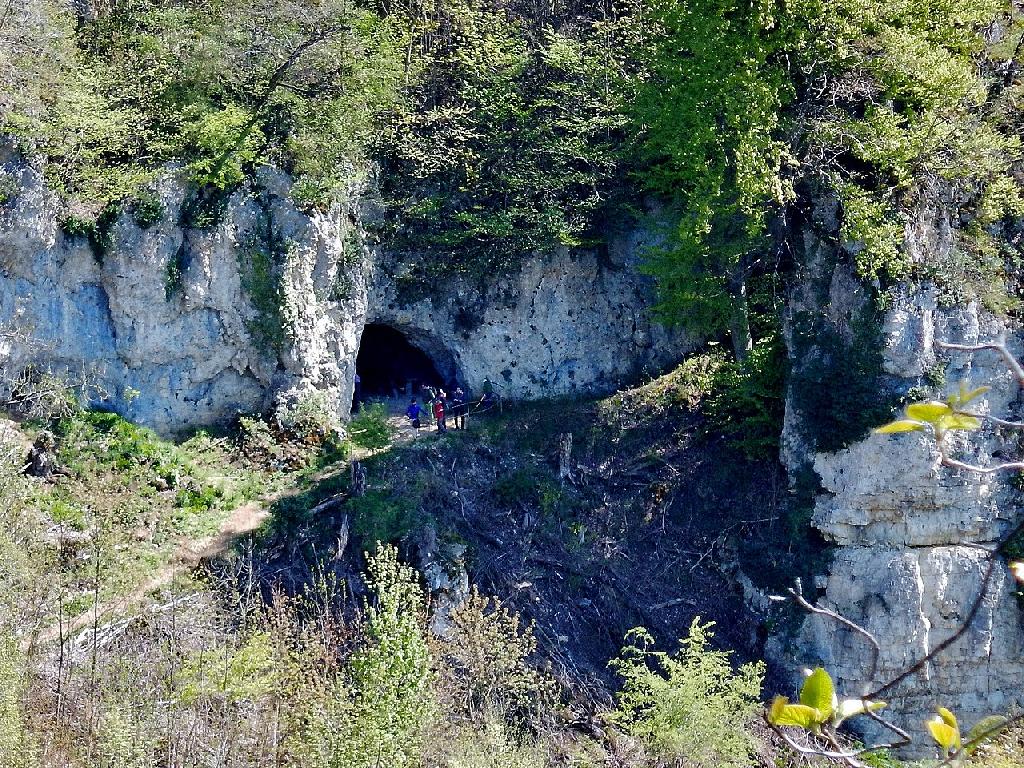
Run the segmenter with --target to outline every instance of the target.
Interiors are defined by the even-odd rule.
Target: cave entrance
[[[440,371],[434,359],[395,328],[380,324],[369,324],[364,327],[356,363],[356,371],[360,378],[360,388],[359,399],[417,396],[423,386],[445,387],[448,378]]]

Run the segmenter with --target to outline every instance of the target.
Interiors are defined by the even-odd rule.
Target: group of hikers
[[[418,430],[422,428],[424,420],[433,420],[439,433],[448,432],[448,417],[452,418],[454,430],[465,430],[467,417],[471,410],[475,412],[489,410],[496,402],[495,390],[489,379],[484,379],[481,399],[473,403],[460,386],[456,386],[450,396],[445,390],[429,386],[423,386],[424,400],[422,406],[414,396],[406,410],[406,415],[414,428]]]

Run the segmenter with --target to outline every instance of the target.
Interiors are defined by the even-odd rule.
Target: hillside
[[[349,685],[375,642],[411,643],[430,659],[419,692],[441,708],[417,713],[429,755],[443,740],[481,728],[493,759],[531,761],[616,759],[639,765],[643,748],[606,722],[616,675],[606,667],[632,626],[646,625],[664,647],[697,617],[716,622],[715,643],[743,649],[738,660],[758,656],[757,624],[729,579],[742,538],[762,549],[783,540],[784,501],[764,519],[763,494],[783,495],[777,466],[745,460],[719,438],[701,437],[699,404],[708,373],[692,367],[607,399],[540,403],[472,416],[468,430],[441,437],[429,430],[374,451],[356,464],[335,458],[359,446],[324,447],[247,420],[239,432],[168,443],[111,415],[67,411],[59,420],[5,425],[5,578],[5,619],[21,629],[5,648],[5,683],[16,695],[5,703],[4,737],[21,745],[28,762],[80,765],[194,764],[206,750],[218,749],[228,765],[293,764],[329,736],[304,718],[340,685]],[[390,617],[400,625],[374,629],[376,602],[360,608],[362,596],[382,588],[362,577],[377,540],[396,543],[403,558],[422,567],[431,603],[427,614],[417,578],[392,596],[413,612]],[[17,478],[28,443],[46,448],[48,478]],[[473,754],[468,740],[458,750],[434,754],[429,764],[460,765]],[[722,494],[721,467],[745,467],[749,480]],[[563,434],[573,434],[574,449],[559,478],[558,445]],[[384,657],[382,674],[399,674],[403,657]],[[416,692],[395,680],[396,707]],[[365,473],[365,487],[352,488],[353,465]],[[757,735],[757,752],[779,754],[778,749]],[[476,590],[499,601],[482,613]]]
[[[0,768],[125,768],[283,766],[310,768],[646,767],[975,765],[1002,768],[1020,763],[1024,697],[1024,584],[1022,258],[1024,254],[1024,7],[1019,0],[546,0],[9,0],[0,4],[0,568]],[[420,432],[404,415],[414,397],[424,409]],[[448,432],[432,431],[434,408],[446,409]]]

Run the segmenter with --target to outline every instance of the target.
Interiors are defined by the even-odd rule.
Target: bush
[[[713,372],[713,384],[706,408],[709,427],[735,440],[739,448],[751,459],[777,459],[785,407],[784,387],[787,368],[786,350],[779,333],[774,333],[756,343],[747,358],[740,362],[725,362]]]
[[[147,192],[143,192],[138,195],[132,207],[132,215],[137,224],[143,229],[148,229],[160,222],[164,215],[165,211],[163,204],[155,194]]]
[[[292,751],[301,757],[301,764],[316,768],[406,768],[419,764],[423,732],[431,716],[429,656],[424,629],[424,595],[413,570],[399,563],[396,548],[382,545],[369,561],[367,578],[375,603],[366,606],[364,629],[367,643],[352,656],[347,675],[332,680],[322,697],[311,697],[302,730],[293,740]]]
[[[244,254],[240,249],[238,257],[241,285],[256,313],[245,324],[256,345],[265,350],[281,353],[287,340],[286,320],[284,314],[284,294],[281,271],[278,262],[280,255],[272,249],[256,247]]]
[[[383,449],[391,443],[395,431],[389,422],[387,409],[383,404],[375,403],[363,406],[359,414],[352,419],[349,430],[350,438],[354,444],[371,451]]]
[[[336,409],[327,393],[316,390],[300,393],[292,402],[279,404],[275,412],[274,418],[282,430],[290,436],[305,442],[321,444],[338,431],[340,426]]]
[[[353,530],[367,546],[373,546],[379,543],[385,544],[396,543],[410,532],[416,523],[416,515],[410,504],[404,499],[395,499],[386,491],[368,491],[363,496],[350,498],[346,503],[346,508],[353,518]]]
[[[649,650],[654,640],[644,628],[635,628],[626,635],[627,644],[619,658],[610,662],[623,679],[623,687],[618,696],[618,707],[610,718],[639,740],[657,756],[690,764],[720,768],[744,768],[752,763],[755,741],[744,728],[760,706],[759,699],[765,668],[763,662],[744,665],[734,674],[729,661],[729,652],[712,650],[708,645],[713,638],[712,623],[701,624],[698,616],[691,624],[688,637],[681,639],[679,652],[675,655]]]
[[[0,636],[0,764],[8,768],[31,768],[38,765],[37,748],[26,728],[22,705],[25,683],[23,661],[13,638]]]
[[[428,764],[440,768],[544,768],[548,765],[543,750],[529,741],[524,734],[517,733],[499,718],[490,718],[480,727],[473,728],[467,727],[438,734],[432,747],[436,755],[432,755]]]
[[[475,586],[469,597],[450,613],[452,631],[441,647],[444,662],[441,673],[446,689],[457,707],[473,718],[494,725],[493,718],[523,713],[550,703],[554,690],[554,682],[527,662],[537,649],[533,623],[523,626],[519,615],[505,607],[500,599],[481,596]]]

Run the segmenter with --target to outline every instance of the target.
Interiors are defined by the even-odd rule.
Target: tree
[[[752,347],[746,288],[751,273],[766,268],[761,260],[767,248],[766,225],[771,206],[781,206],[791,198],[780,177],[785,145],[778,139],[781,109],[793,96],[793,88],[777,59],[786,41],[783,10],[772,0],[760,0],[752,4],[723,0],[699,0],[681,3],[664,0],[647,0],[634,21],[644,28],[636,55],[640,70],[630,108],[643,185],[669,200],[673,226],[664,245],[653,252],[650,269],[658,278],[662,300],[659,310],[667,320],[683,322],[706,333],[729,332],[737,359],[743,359]]]

